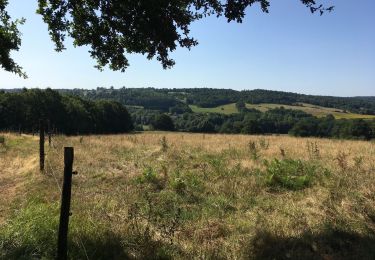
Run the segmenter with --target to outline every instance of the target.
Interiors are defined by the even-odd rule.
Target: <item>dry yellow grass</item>
[[[9,134],[0,134],[5,137],[6,142],[4,145],[0,144],[0,189],[1,193],[0,200],[0,223],[1,225],[9,211],[12,200],[18,197],[22,196],[25,186],[30,179],[31,173],[35,172],[37,165],[37,151],[36,147],[30,146],[30,143],[35,143],[36,139],[31,137],[20,136],[16,136]]]
[[[37,170],[37,140],[30,137],[5,136],[10,142],[9,148],[1,152],[1,188],[7,190],[11,196],[4,197],[10,203],[0,204],[1,216],[7,222],[2,227],[6,230],[10,224],[6,224],[14,217],[14,208],[28,208],[28,200],[36,200],[43,205],[56,205],[60,197],[58,186],[61,182],[63,146],[75,146],[74,167],[80,174],[73,176],[72,233],[81,235],[88,252],[82,253],[80,241],[75,237],[72,242],[76,247],[71,254],[79,259],[88,253],[90,259],[99,258],[104,251],[121,252],[132,258],[145,258],[156,255],[177,258],[225,258],[229,259],[268,258],[316,258],[339,259],[374,256],[368,245],[374,242],[375,222],[375,174],[375,146],[373,142],[290,137],[286,136],[262,136],[147,132],[141,134],[71,137],[58,136],[53,139],[53,147],[47,149],[46,172],[42,176]],[[301,190],[274,190],[265,183],[267,163],[275,159],[297,159],[319,166],[316,179],[312,185]],[[116,238],[119,243],[116,247],[103,245],[93,241],[97,236],[105,240],[104,233]],[[257,158],[252,157],[249,148],[250,141],[256,144]],[[315,151],[308,150],[307,145],[317,145]],[[100,246],[104,247],[101,252],[89,250]],[[161,145],[164,136],[166,141],[164,152]],[[335,248],[336,244],[345,245]]]

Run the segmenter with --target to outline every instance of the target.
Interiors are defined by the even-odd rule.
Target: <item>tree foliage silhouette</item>
[[[170,116],[169,116],[166,114],[163,114],[156,116],[155,120],[152,123],[153,128],[156,130],[170,131],[174,131],[175,129],[175,127],[173,121]]]
[[[5,9],[8,3],[7,0],[0,0],[0,65],[4,70],[18,74],[19,76],[26,77],[26,74],[22,71],[22,67],[19,66],[10,56],[10,51],[18,51],[21,44],[20,33],[16,25],[23,24],[25,20],[23,19],[12,21],[10,16]]]
[[[51,38],[56,47],[56,51],[63,51],[65,37],[71,37],[75,46],[90,46],[90,54],[97,62],[96,68],[101,69],[108,64],[111,70],[125,71],[129,64],[125,53],[138,53],[146,55],[148,59],[156,58],[165,69],[173,66],[176,62],[169,57],[169,53],[175,50],[178,46],[189,49],[198,44],[197,40],[190,36],[190,26],[192,22],[211,15],[224,16],[229,22],[233,21],[241,23],[245,15],[246,8],[256,4],[260,4],[262,11],[267,13],[271,0],[37,0],[39,5],[37,11],[43,18],[48,27]],[[0,63],[3,69],[25,77],[21,67],[10,58],[10,51],[19,49],[21,43],[20,34],[16,26],[24,21],[22,20],[12,21],[6,10],[7,0],[0,0]],[[310,9],[312,13],[318,12],[322,14],[326,11],[332,11],[333,7],[326,7],[317,4],[315,0],[298,0]]]

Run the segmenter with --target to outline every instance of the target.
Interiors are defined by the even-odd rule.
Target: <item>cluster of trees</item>
[[[95,90],[87,90],[81,89],[69,90],[69,93],[93,100],[105,99],[117,101],[125,105],[141,106],[146,109],[160,110],[164,112],[170,112],[171,109],[175,109],[175,112],[182,113],[189,112],[189,105],[196,105],[202,107],[214,107],[225,104],[242,102],[255,104],[264,103],[272,103],[290,105],[304,103],[333,108],[341,109],[355,113],[366,114],[375,114],[375,103],[373,97],[338,97],[326,96],[306,95],[286,92],[265,90],[249,90],[237,91],[229,89],[212,89],[208,88],[184,89],[166,89],[144,88],[123,88],[118,89],[110,88],[98,88]]]
[[[285,109],[283,108],[276,108],[263,113],[256,110],[249,110],[245,112],[231,115],[213,114],[182,114],[184,115],[174,117],[176,128],[182,131],[193,132],[206,132],[229,133],[258,134],[287,134],[292,127],[300,120],[304,118],[308,118],[312,116],[302,111]]]
[[[43,91],[38,89],[29,90],[25,89],[22,92],[10,93],[0,92],[0,130],[9,130],[27,132],[31,132],[36,131],[39,127],[39,121],[42,119],[50,122],[50,126],[62,133],[69,134],[110,133],[119,133],[128,132],[133,129],[133,125],[131,117],[126,108],[118,102],[110,101],[88,101],[76,96],[60,94],[59,92],[48,89]]]
[[[152,121],[151,125],[154,130],[173,131],[175,130],[175,126],[173,121],[170,116],[169,116],[165,114],[160,114],[162,115],[157,115]]]
[[[145,109],[154,110],[159,110],[165,112],[169,112],[170,108],[181,106],[188,107],[188,106],[179,100],[173,95],[168,95],[168,93],[151,88],[136,88],[132,89],[126,88],[115,89],[112,87],[107,89],[105,88],[98,88],[95,90],[78,89],[70,90],[60,90],[60,91],[85,98],[91,100],[111,100],[119,102],[124,105],[129,106],[139,106]]]
[[[241,113],[229,115],[210,113],[199,113],[167,114],[156,111],[134,110],[132,114],[138,130],[142,130],[142,125],[150,125],[151,129],[160,130],[207,133],[258,134],[289,134],[295,136],[308,137],[306,136],[352,139],[363,139],[367,140],[375,138],[375,120],[367,120],[355,119],[351,120],[345,119],[336,120],[332,115],[322,118],[317,118],[302,111],[286,109],[281,107],[273,109],[263,113],[254,109],[243,109]]]
[[[369,140],[375,138],[375,120],[371,120],[373,121],[359,119],[347,120],[348,119],[335,120],[332,115],[322,118],[306,118],[296,123],[290,131],[290,134],[297,136],[309,136],[324,137],[333,138],[358,139]]]

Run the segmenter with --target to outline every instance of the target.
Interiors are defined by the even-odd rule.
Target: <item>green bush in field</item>
[[[159,190],[163,189],[165,185],[165,181],[152,167],[146,167],[142,173],[142,175],[136,178],[136,183],[146,186],[152,187],[154,189]]]
[[[306,162],[299,160],[287,159],[281,160],[275,159],[272,161],[266,163],[267,169],[266,171],[267,175],[267,183],[269,186],[282,188],[292,190],[300,190],[310,186],[313,180],[317,174],[317,169],[316,165]]]
[[[0,144],[3,145],[5,144],[5,137],[0,135]]]

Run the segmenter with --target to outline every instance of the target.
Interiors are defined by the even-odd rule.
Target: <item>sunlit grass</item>
[[[58,136],[53,138],[53,147],[46,147],[46,170],[42,175],[38,170],[38,139],[28,136],[4,135],[10,146],[1,152],[0,187],[2,191],[0,207],[0,258],[54,258],[60,192],[57,182],[61,185],[63,168],[63,146],[75,147],[74,169],[79,173],[73,176],[72,213],[70,231],[69,256],[74,259],[112,259],[116,255],[125,258],[177,258],[274,259],[279,257],[297,259],[318,259],[323,257],[331,259],[373,259],[375,255],[374,249],[375,215],[375,174],[375,146],[373,142],[308,138],[297,138],[286,136],[261,136],[149,132],[140,134],[72,137]],[[311,150],[311,142],[317,145],[316,149]]]
[[[254,108],[260,111],[265,112],[272,109],[283,107],[286,109],[300,110],[317,117],[323,117],[329,115],[333,115],[337,119],[354,119],[358,118],[367,119],[374,119],[375,115],[365,115],[348,112],[343,111],[345,110],[340,109],[324,107],[305,103],[301,103],[301,106],[291,105],[285,105],[266,103],[260,104],[246,104],[246,108]]]
[[[331,108],[314,105],[305,103],[301,103],[300,105],[288,105],[268,103],[255,104],[251,104],[247,103],[245,107],[256,109],[262,112],[265,112],[272,109],[283,107],[286,109],[300,110],[317,117],[324,117],[328,115],[333,115],[337,119],[359,119],[357,118],[366,119],[375,119],[375,115],[365,115],[348,112],[341,109]],[[215,107],[211,108],[204,108],[194,105],[189,105],[193,112],[198,113],[217,113],[229,115],[231,114],[240,113],[236,107],[235,103],[231,103],[229,104]]]
[[[214,113],[227,114],[227,115],[231,114],[238,113],[238,109],[236,107],[235,103],[231,103],[231,104],[224,105],[211,108],[204,108],[194,105],[189,105],[193,112],[198,113]]]

